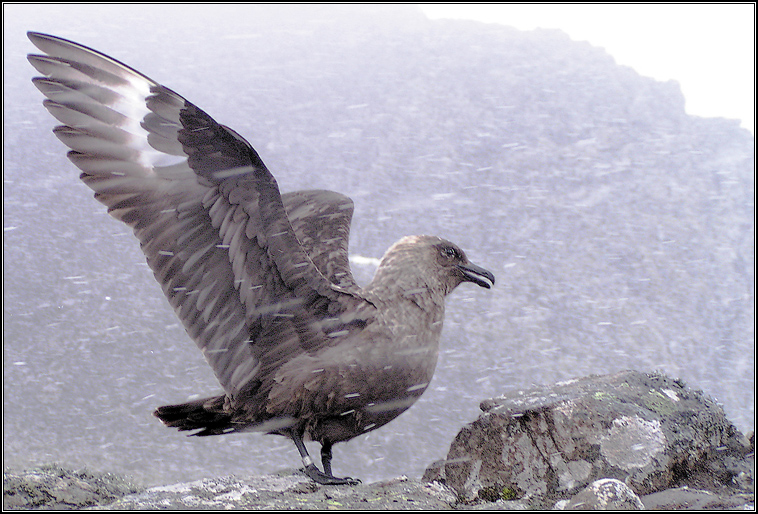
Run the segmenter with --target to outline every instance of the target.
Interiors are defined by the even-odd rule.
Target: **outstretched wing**
[[[43,76],[32,80],[47,98],[43,105],[63,124],[54,130],[57,137],[72,149],[68,156],[82,171],[81,177],[113,216],[131,226],[163,291],[193,340],[197,343],[226,392],[233,396],[257,381],[262,368],[272,369],[293,355],[329,342],[328,332],[339,329],[339,314],[355,301],[352,276],[331,282],[322,275],[337,276],[325,265],[317,267],[300,244],[287,216],[277,184],[253,148],[244,139],[171,90],[110,57],[73,42],[43,34],[28,33],[30,40],[47,55],[29,55],[29,61]]]
[[[322,190],[309,190],[284,193],[282,198],[289,220],[300,243],[318,269],[328,280],[346,290],[356,291],[358,287],[355,283],[349,264],[348,253],[349,234],[353,210],[353,203],[351,199],[337,192]]]

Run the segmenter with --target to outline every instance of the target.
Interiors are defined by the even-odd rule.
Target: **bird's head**
[[[406,236],[393,245],[382,258],[375,279],[380,277],[385,282],[393,281],[411,287],[425,286],[435,292],[441,292],[443,296],[448,294],[460,284],[464,282],[471,282],[488,289],[495,283],[495,277],[491,272],[470,262],[463,250],[452,242],[433,236]]]

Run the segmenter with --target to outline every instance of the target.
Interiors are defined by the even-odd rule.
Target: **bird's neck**
[[[389,319],[412,332],[428,334],[436,339],[441,331],[444,314],[444,292],[439,288],[432,287],[419,276],[412,273],[394,273],[392,269],[380,267],[371,283],[363,290],[372,302],[381,304],[385,318]]]
[[[427,384],[431,380],[439,353],[439,341],[443,326],[444,310],[444,295],[418,277],[405,268],[404,273],[399,273],[387,266],[380,266],[372,282],[363,290],[367,298],[377,307],[376,314],[377,325],[383,334],[392,334],[389,338],[381,339],[383,348],[382,358],[386,360],[386,345],[393,347],[391,355],[401,359],[404,367],[414,370],[413,374],[415,382]]]
[[[363,290],[384,303],[396,303],[401,304],[409,302],[416,303],[422,310],[432,310],[444,307],[444,299],[447,292],[438,284],[429,284],[421,274],[414,273],[412,268],[402,268],[391,265],[380,265],[372,281]]]

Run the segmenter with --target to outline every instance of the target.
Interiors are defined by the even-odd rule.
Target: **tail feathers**
[[[181,431],[195,430],[201,431],[191,435],[200,436],[219,435],[230,431],[233,427],[230,413],[224,411],[225,395],[215,397],[207,398],[177,405],[170,405],[157,408],[153,414],[161,420],[166,426],[177,428]]]

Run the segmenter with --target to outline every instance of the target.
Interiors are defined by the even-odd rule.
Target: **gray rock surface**
[[[572,496],[595,480],[609,478],[621,480],[640,496],[684,485],[715,491],[738,486],[733,479],[753,474],[752,460],[745,457],[752,451],[751,444],[726,418],[721,407],[701,392],[686,388],[682,382],[660,375],[626,371],[612,375],[587,377],[510,394],[482,402],[480,418],[462,428],[453,442],[444,465],[432,466],[424,476],[428,479],[443,479],[464,499],[474,500],[494,489],[503,491],[503,495],[539,503],[541,497],[548,506],[555,500]]]
[[[126,496],[105,507],[109,509],[208,509],[219,510],[226,509],[327,510],[340,509],[383,510],[392,509],[415,510],[438,510],[451,509],[456,499],[455,495],[446,487],[438,483],[426,483],[401,477],[391,480],[356,486],[319,486],[301,473],[288,471],[277,475],[243,477],[223,477],[148,489],[138,494]]]
[[[349,509],[374,510],[400,509],[407,510],[450,510],[456,502],[456,494],[440,483],[429,483],[404,477],[352,487],[346,486],[319,486],[300,472],[292,470],[273,475],[242,477],[229,476],[148,488],[140,488],[117,476],[73,471],[57,466],[48,466],[20,473],[4,472],[3,510],[55,509],[64,510],[87,508],[119,510],[191,509],[198,510],[246,509],[305,510]]]
[[[56,510],[77,509],[110,503],[126,495],[137,492],[141,489],[122,477],[112,474],[95,473],[87,471],[72,471],[56,465],[48,465],[40,468],[21,472],[3,471],[3,510],[52,509]]]
[[[563,510],[643,510],[645,507],[643,503],[633,490],[624,483],[615,479],[601,479],[592,483],[580,492],[560,506]]]
[[[723,510],[728,509],[755,510],[754,495],[742,493],[730,494],[716,493],[709,491],[694,489],[685,486],[671,489],[640,497],[646,510]]]
[[[149,488],[140,488],[115,475],[67,470],[58,466],[48,466],[20,473],[4,472],[4,510],[70,510],[86,508],[116,510],[192,509],[197,510],[243,509],[280,510],[523,510],[540,507],[538,502],[506,499],[501,491],[491,488],[474,501],[464,501],[442,483],[421,481],[404,477],[352,487],[316,485],[298,471],[286,471],[273,475],[242,477],[223,477]],[[752,508],[754,501],[751,494],[721,494],[684,487],[667,490],[639,498],[625,484],[613,479],[604,479],[595,482],[570,499],[557,502],[555,509],[575,509],[618,510],[629,508],[664,509],[720,510],[727,508]]]

